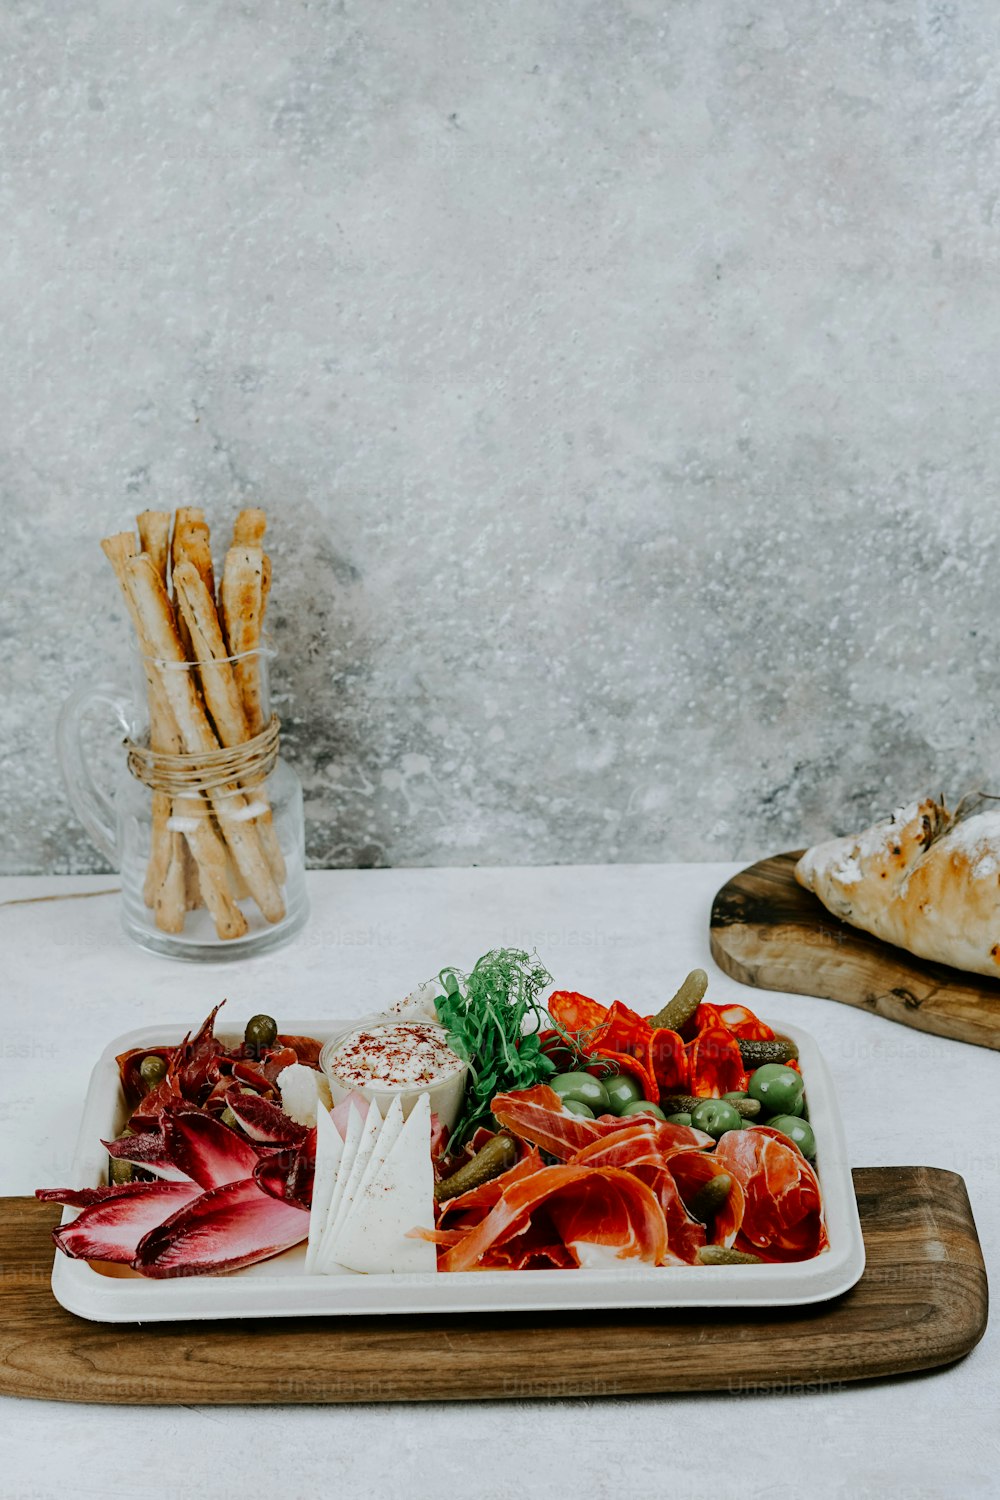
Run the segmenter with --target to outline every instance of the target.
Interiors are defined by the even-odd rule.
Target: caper
[[[256,1047],[270,1047],[274,1045],[277,1035],[277,1024],[273,1018],[265,1014],[256,1014],[247,1022],[245,1030],[245,1042]]]
[[[139,1068],[140,1077],[148,1090],[152,1090],[165,1078],[167,1069],[163,1058],[152,1053],[143,1058]]]

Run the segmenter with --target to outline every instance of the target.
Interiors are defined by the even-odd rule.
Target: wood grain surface
[[[846,1382],[929,1369],[961,1359],[981,1338],[987,1319],[987,1288],[982,1256],[964,1182],[954,1173],[923,1167],[857,1169],[854,1177],[867,1251],[867,1270],[856,1288],[833,1301],[800,1309],[573,1313],[534,1315],[259,1320],[124,1326],[89,1323],[62,1310],[51,1294],[51,1230],[61,1210],[31,1199],[0,1199],[0,1394],[101,1404],[279,1404],[564,1397],[707,1391],[790,1393],[838,1388]],[[604,1366],[592,1356],[596,1345],[620,1351]]]
[[[738,873],[717,893],[711,913],[711,953],[716,962],[732,979],[756,987],[825,998],[860,1007],[919,1030],[991,1048],[1000,1048],[1000,982],[923,960],[847,924],[831,914],[814,895],[798,885],[792,872],[801,850],[767,858]]]

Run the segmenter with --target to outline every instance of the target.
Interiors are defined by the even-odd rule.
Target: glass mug
[[[178,959],[214,959],[246,956],[278,946],[300,930],[307,917],[303,801],[298,776],[278,755],[278,720],[271,715],[268,667],[274,651],[264,648],[213,662],[164,662],[134,654],[130,694],[108,684],[83,687],[66,700],[57,725],[57,754],[71,805],[98,850],[121,871],[122,923],[127,934],[143,948]],[[201,697],[201,677],[205,671],[228,673],[252,682],[261,730],[250,741],[194,754],[182,754],[171,705],[187,705],[205,732],[205,744],[218,744]],[[97,705],[112,712],[126,735],[126,752],[121,757],[112,797],[96,783],[83,743],[84,722]]]

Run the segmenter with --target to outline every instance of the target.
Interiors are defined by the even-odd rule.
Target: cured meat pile
[[[521,1159],[504,1174],[444,1203],[434,1230],[425,1233],[439,1245],[439,1270],[568,1267],[631,1259],[661,1265],[709,1262],[708,1247],[770,1263],[810,1259],[828,1247],[819,1180],[798,1144],[777,1129],[748,1122],[715,1138],[701,1130],[648,1114],[581,1116],[552,1088],[540,1083],[531,1089],[499,1095],[492,1102],[493,1117],[520,1144]],[[747,1090],[749,1068],[740,1044],[774,1042],[774,1032],[744,1005],[692,1003],[678,1030],[660,1026],[617,1001],[608,1008],[577,992],[558,991],[546,1004],[557,1027],[540,1035],[541,1046],[555,1060],[575,1068],[570,1040],[596,1062],[589,1069],[598,1075],[606,1065],[633,1078],[650,1106],[682,1093],[704,1101]]]
[[[57,1246],[70,1257],[125,1263],[148,1277],[163,1278],[235,1270],[268,1258],[307,1238],[316,1132],[292,1121],[279,1106],[278,1075],[295,1062],[315,1067],[320,1044],[309,1038],[278,1036],[274,1046],[226,1048],[213,1034],[217,1006],[196,1034],[174,1048],[136,1049],[117,1058],[124,1096],[132,1111],[123,1135],[104,1143],[113,1162],[130,1162],[142,1175],[139,1179],[86,1189],[39,1189],[35,1196],[83,1209],[73,1221],[52,1231]],[[138,1069],[149,1056],[161,1057],[166,1067],[162,1080],[148,1092]],[[235,1124],[223,1123],[224,1111]]]
[[[493,1111],[499,1123],[527,1146],[520,1160],[504,1174],[443,1204],[436,1228],[422,1233],[440,1246],[438,1270],[565,1268],[602,1263],[602,1259],[634,1259],[654,1265],[697,1264],[702,1247],[712,1244],[774,1262],[810,1259],[828,1246],[816,1173],[795,1144],[766,1126],[728,1132],[717,1144],[702,1131],[641,1116],[625,1121],[608,1115],[591,1121],[570,1112],[552,1088],[539,1084],[531,1089],[494,1098]],[[707,1224],[688,1208],[711,1178],[726,1174],[729,1190]],[[541,1152],[558,1159],[547,1167]]]

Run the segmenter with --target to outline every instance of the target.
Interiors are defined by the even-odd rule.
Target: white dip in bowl
[[[410,1020],[400,1017],[371,1020],[330,1039],[320,1053],[320,1067],[328,1079],[335,1105],[355,1091],[376,1102],[383,1115],[396,1096],[401,1097],[405,1117],[421,1093],[429,1094],[431,1108],[449,1131],[458,1119],[466,1083],[467,1065],[447,1044],[445,1027],[421,1017]]]

